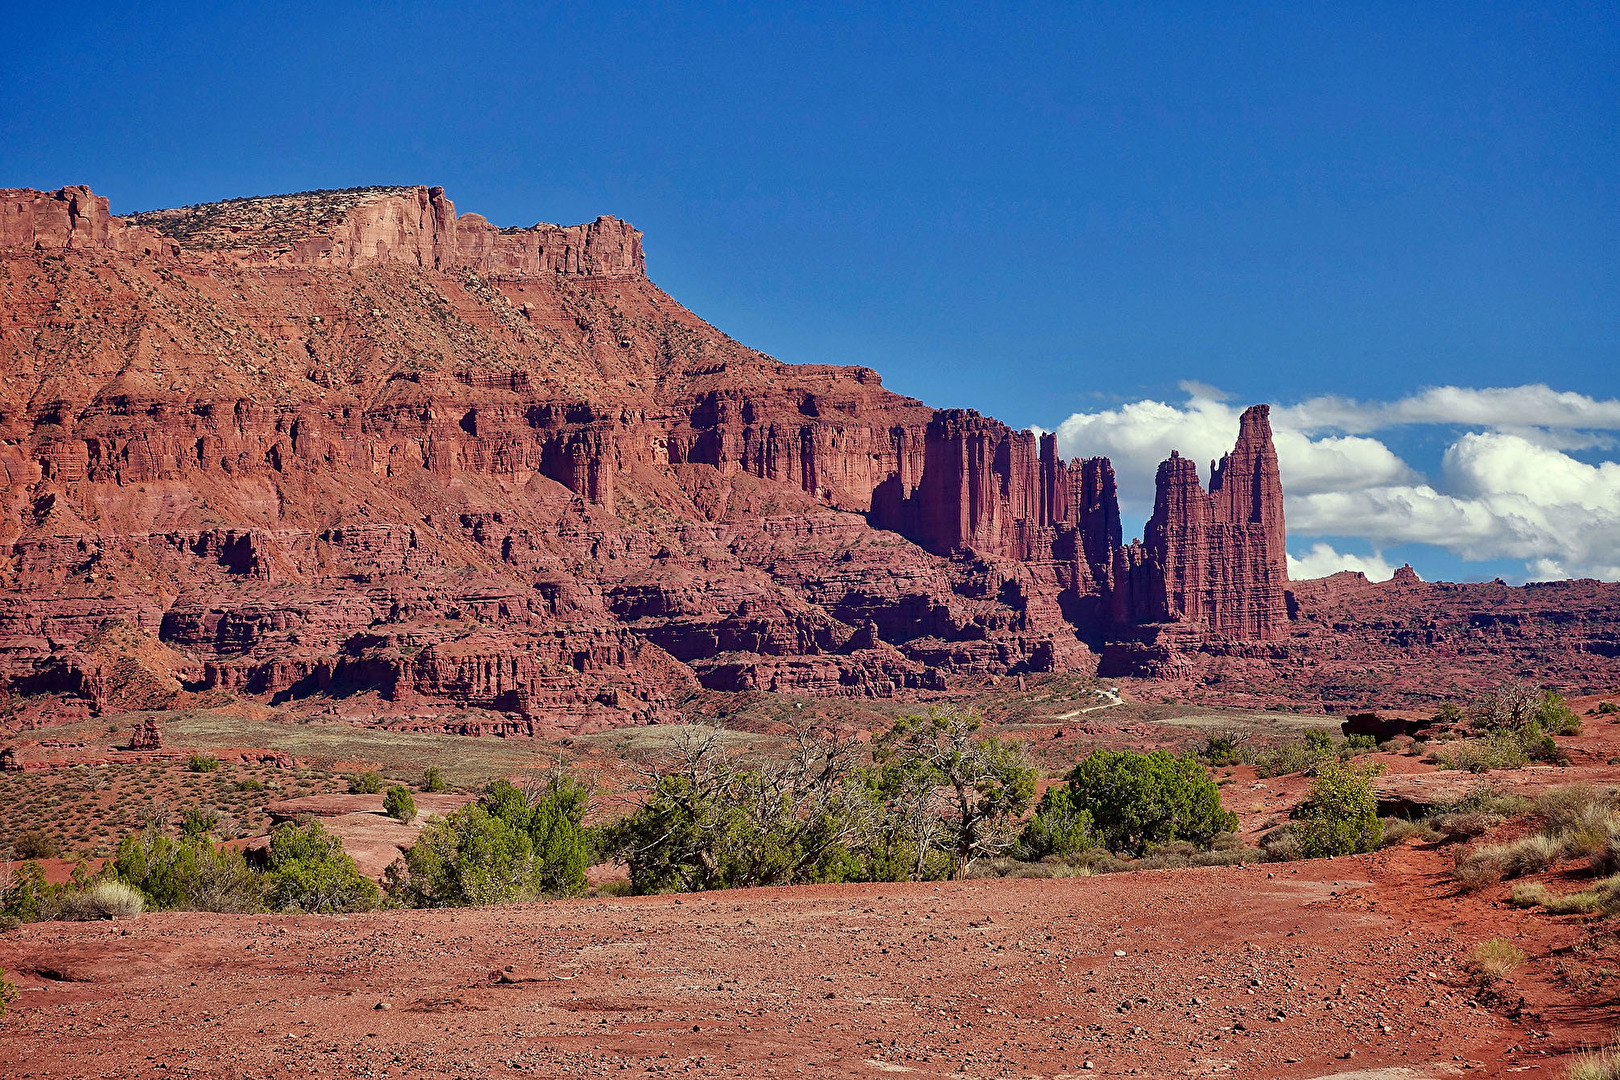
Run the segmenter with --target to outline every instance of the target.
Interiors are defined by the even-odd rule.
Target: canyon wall
[[[1054,439],[891,393],[869,368],[783,364],[730,340],[646,279],[639,232],[620,220],[503,230],[454,208],[437,187],[306,192],[114,217],[87,188],[0,192],[0,553],[0,674],[15,706],[60,698],[102,709],[240,697],[403,728],[521,734],[677,719],[690,696],[705,691],[877,696],[942,694],[1025,673],[1083,671],[1183,679],[1213,656],[1277,656],[1300,622],[1289,610],[1281,491],[1265,406],[1244,413],[1234,448],[1201,485],[1193,463],[1174,456],[1160,469],[1154,514],[1141,541],[1124,543],[1114,473],[1106,459],[1062,460]]]

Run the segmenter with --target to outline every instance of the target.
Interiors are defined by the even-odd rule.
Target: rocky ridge
[[[639,232],[620,220],[508,230],[456,210],[437,187],[301,193],[116,217],[85,188],[0,193],[0,469],[0,666],[13,697],[47,694],[118,708],[111,686],[138,685],[142,701],[222,690],[295,706],[368,701],[366,716],[399,727],[525,734],[671,719],[696,688],[844,695],[930,694],[1024,672],[1097,671],[1196,682],[1218,657],[1273,665],[1301,623],[1289,606],[1280,484],[1265,405],[1245,412],[1235,446],[1202,487],[1193,463],[1174,456],[1159,469],[1155,513],[1141,542],[1123,543],[1113,471],[1105,458],[1062,462],[1053,441],[965,410],[936,410],[886,390],[868,368],[783,364],[734,342],[680,306],[646,278]]]

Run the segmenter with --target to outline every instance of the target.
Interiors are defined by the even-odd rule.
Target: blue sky
[[[79,5],[18,7],[6,16],[10,47],[0,52],[0,185],[54,187],[71,181],[110,196],[115,212],[232,196],[397,181],[442,184],[461,209],[504,224],[583,220],[613,212],[645,230],[652,277],[697,312],[737,338],[789,361],[863,363],[881,370],[887,384],[938,405],[971,406],[1021,426],[1103,417],[1143,402],[1164,403],[1197,429],[1170,420],[1160,441],[1194,443],[1218,417],[1196,403],[1270,401],[1287,407],[1332,397],[1368,404],[1418,399],[1428,387],[1476,390],[1534,384],[1607,402],[1620,358],[1620,15],[1614,5]],[[1306,438],[1378,441],[1408,467],[1371,497],[1326,511],[1328,499],[1304,485],[1291,547],[1304,556],[1318,539],[1336,554],[1411,560],[1426,577],[1619,575],[1620,480],[1604,470],[1619,423],[1585,413],[1520,425],[1500,410],[1429,413],[1374,429],[1309,428]],[[1509,490],[1515,460],[1568,480],[1551,512],[1537,494]],[[1071,424],[1073,453],[1125,451],[1089,437],[1108,426]],[[1463,514],[1471,539],[1448,542],[1448,513]],[[1410,494],[1426,487],[1448,502],[1414,508]]]

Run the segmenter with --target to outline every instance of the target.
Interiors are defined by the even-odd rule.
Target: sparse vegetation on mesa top
[[[176,208],[155,209],[122,216],[128,223],[154,228],[189,249],[212,250],[245,246],[264,247],[280,245],[311,234],[316,227],[342,219],[353,207],[380,197],[404,194],[414,189],[406,186],[373,186],[342,189],[326,189],[275,195],[243,197]]]
[[[24,859],[47,859],[57,857],[60,853],[60,843],[45,830],[36,828],[23,831],[17,835],[12,845],[17,858]]]
[[[0,845],[15,844],[21,833],[40,828],[58,843],[58,855],[36,854],[28,857],[111,857],[124,835],[145,826],[149,813],[159,813],[165,827],[177,823],[175,810],[190,805],[205,805],[220,815],[220,828],[233,827],[236,835],[251,835],[269,827],[262,808],[271,799],[344,790],[343,780],[327,770],[305,766],[289,769],[266,765],[247,766],[224,763],[210,773],[192,773],[183,759],[79,767],[45,772],[0,772]]]

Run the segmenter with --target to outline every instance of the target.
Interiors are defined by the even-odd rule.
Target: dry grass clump
[[[1543,818],[1549,831],[1558,832],[1587,832],[1607,836],[1616,829],[1615,807],[1616,791],[1612,788],[1596,789],[1582,783],[1544,792],[1535,801],[1536,812]]]
[[[1578,892],[1554,898],[1545,905],[1548,910],[1556,914],[1597,914],[1612,915],[1620,912],[1620,876],[1604,879]]]
[[[106,879],[80,891],[68,893],[60,900],[60,915],[72,919],[129,918],[140,915],[144,909],[144,902],[140,893],[122,882]]]
[[[1536,833],[1505,844],[1484,846],[1473,849],[1457,863],[1453,873],[1457,881],[1467,890],[1476,891],[1508,878],[1518,877],[1544,870],[1553,864],[1563,851],[1559,841],[1542,833]]]
[[[1584,1054],[1572,1064],[1567,1074],[1568,1080],[1620,1080],[1620,1050],[1612,1043],[1610,1046]]]
[[[1525,952],[1503,938],[1495,938],[1477,945],[1469,952],[1468,966],[1479,975],[1487,979],[1498,979],[1505,976],[1524,962],[1527,958]]]
[[[1435,843],[1443,839],[1443,835],[1434,825],[1430,819],[1412,820],[1391,817],[1384,819],[1382,846],[1386,848],[1396,846],[1413,837],[1424,843]]]
[[[1615,814],[1615,790],[1573,785],[1545,792],[1534,801],[1533,810],[1543,821],[1539,832],[1505,844],[1477,846],[1459,860],[1453,874],[1465,889],[1478,890],[1502,880],[1539,872],[1566,858],[1590,858],[1593,873],[1609,877],[1620,871],[1620,815]],[[1531,888],[1515,890],[1515,902],[1528,907],[1536,893]],[[1459,820],[1453,823],[1461,835],[1473,830],[1478,822]]]
[[[1482,835],[1507,819],[1502,815],[1475,810],[1466,812],[1441,814],[1432,819],[1432,827],[1442,837],[1449,840],[1464,839],[1472,839]]]
[[[1612,876],[1620,872],[1620,836],[1610,836],[1601,850],[1593,853],[1591,861],[1591,870],[1595,875],[1605,877]]]
[[[1543,906],[1551,902],[1555,897],[1542,882],[1526,882],[1514,885],[1511,895],[1511,902],[1514,906],[1524,908]]]

